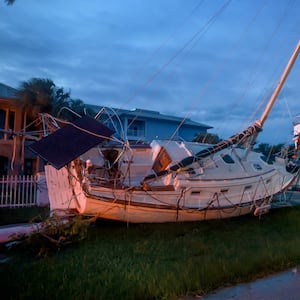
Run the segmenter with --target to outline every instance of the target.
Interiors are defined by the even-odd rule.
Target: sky
[[[16,0],[13,5],[7,5],[4,0],[0,0],[0,82],[16,88],[23,82],[35,77],[51,79],[59,87],[71,92],[72,99],[80,99],[86,103],[125,109],[141,108],[190,119],[212,126],[209,132],[218,134],[222,138],[226,138],[245,128],[261,116],[262,110],[277,84],[285,66],[300,39],[300,0],[120,0],[50,0]],[[265,124],[264,129],[257,139],[257,143],[292,143],[292,121],[300,112],[300,56],[294,66]]]

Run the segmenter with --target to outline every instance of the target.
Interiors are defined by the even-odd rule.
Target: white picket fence
[[[26,207],[35,206],[37,203],[37,180],[36,176],[27,175],[29,176],[4,176],[0,177],[0,208],[9,208]]]

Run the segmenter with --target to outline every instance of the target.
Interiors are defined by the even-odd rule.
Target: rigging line
[[[185,53],[184,58],[187,56],[188,51],[189,51],[195,47],[198,42],[206,33],[213,24],[217,19],[218,16],[221,15],[222,11],[217,13],[216,13],[211,20],[210,19],[206,25],[205,25],[202,33],[194,41],[194,43],[191,43],[190,49]],[[231,3],[229,3],[231,0],[226,4],[227,6]],[[227,7],[224,7],[224,9],[222,8],[224,11],[225,9]]]
[[[228,52],[228,54],[233,53],[237,49],[239,44],[240,44],[242,39],[247,31],[249,31],[250,28],[255,21],[261,13],[266,4],[266,2],[269,0],[265,0],[262,4],[257,11],[240,35],[236,43],[232,46]],[[208,88],[215,80],[227,63],[229,59],[230,55],[227,55],[227,59],[225,61],[220,67],[214,74],[210,82],[207,82],[206,87],[203,91],[202,94],[203,95],[204,93]],[[228,116],[229,114],[231,112],[228,112]]]
[[[210,27],[217,19],[223,12],[227,7],[230,4],[231,0],[227,0],[223,6],[202,26],[200,30],[199,30],[193,35],[191,39],[186,42],[183,47],[182,47],[167,61],[153,74],[148,79],[141,88],[141,89],[136,91],[125,103],[127,103],[127,104],[135,98],[140,91],[148,85],[168,66],[192,43],[192,41],[198,37],[198,40],[205,34]],[[186,19],[184,23],[185,23],[188,18],[202,5],[202,1],[194,8],[190,14]],[[142,112],[140,111],[139,111],[139,112],[131,121],[128,125],[128,129]],[[183,119],[179,126],[182,126],[188,115],[188,113]],[[179,129],[178,127],[173,134],[172,137],[174,136]]]
[[[142,112],[142,109],[140,109],[131,120],[131,122],[127,125],[127,129],[130,128],[130,127]]]
[[[159,70],[152,75],[144,85],[143,87],[144,87],[152,82],[163,70],[165,68],[183,52],[186,47],[190,44],[192,40],[198,36],[200,33],[201,37],[207,32],[207,31],[211,25],[215,22],[217,18],[225,9],[229,4],[232,0],[228,0],[221,8],[217,13],[213,15],[203,27],[199,30],[194,35],[186,44],[169,59],[166,63],[161,66]],[[183,24],[185,24],[189,18],[193,15],[198,8],[202,5],[203,1],[199,2],[189,15],[184,21]],[[131,126],[141,113],[143,111],[139,111],[136,115],[131,121],[128,125],[127,129]],[[171,140],[175,135],[176,133],[183,124],[187,117],[188,116],[186,116],[179,125],[180,127],[175,130],[173,134]],[[127,103],[131,101],[137,94],[137,91],[132,98],[127,101]],[[162,45],[156,50],[157,52],[161,47],[162,49]],[[202,33],[200,32],[203,31]]]
[[[273,33],[270,39],[269,38],[269,43],[279,29],[281,25],[282,25],[284,20],[286,20],[287,13],[294,4],[294,3],[295,2],[290,0],[285,9],[276,27],[273,32]],[[265,95],[261,101],[255,112],[248,118],[250,119],[254,116],[252,115],[256,115],[256,112],[265,104],[268,99],[268,95]],[[275,68],[274,67],[273,75],[270,75],[270,78],[274,77],[274,73],[275,75],[277,70],[281,67],[281,63],[279,62]],[[284,42],[283,40],[281,44],[287,44],[286,40],[288,39],[286,37]],[[289,114],[290,118],[292,120],[291,113],[288,108],[287,110]],[[266,44],[264,52],[267,52],[265,51],[268,46]],[[269,81],[273,81],[275,80],[271,80]],[[273,138],[275,138],[274,136]],[[285,100],[286,102],[286,99]],[[286,104],[287,106],[287,103]]]
[[[189,51],[193,48],[194,48],[196,44],[202,36],[203,35],[204,35],[209,28],[209,26],[211,26],[216,20],[209,20],[207,24],[203,27],[207,27],[203,29],[204,33],[203,31],[202,35],[197,37],[197,39],[195,39],[194,44],[193,43],[191,47],[188,51]],[[250,23],[249,25],[248,23],[247,30],[250,26],[254,21],[259,14],[261,12],[259,11],[254,17]],[[187,56],[187,50],[186,52],[183,58],[185,58]],[[232,49],[234,49],[237,47],[233,46]],[[263,6],[262,4],[262,7],[259,9],[262,10]],[[265,0],[266,3],[269,0]],[[216,19],[217,15],[216,13],[215,18]],[[237,41],[240,42],[238,41],[242,38],[240,37],[241,38]],[[211,23],[211,24],[208,23],[212,22]],[[232,53],[232,50],[231,51]]]
[[[172,140],[173,140],[174,137],[179,130],[182,126],[186,120],[187,119],[188,113],[187,113],[185,117],[184,117],[180,123],[174,131],[174,132],[170,138],[168,142],[168,143]]]
[[[11,161],[11,170],[15,169],[14,168],[14,163],[16,155],[16,146],[17,148],[16,141],[17,143],[16,138],[16,136],[13,136],[13,151]]]
[[[285,101],[286,107],[290,118],[291,124],[293,119],[291,112],[286,98],[285,97]]]
[[[228,52],[229,53],[233,53],[235,49],[236,50],[238,43],[240,43],[241,40],[244,34],[248,31],[250,27],[254,22],[258,16],[261,12],[263,8],[268,0],[265,0],[263,4],[262,4],[257,12],[251,20],[250,22],[244,30],[237,41],[230,49]],[[216,79],[223,69],[227,63],[230,56],[231,55],[226,56],[228,57],[222,65],[217,69],[213,75],[210,80],[207,81],[203,88],[201,93],[199,94],[197,98],[201,97],[208,89],[213,82],[215,82]],[[189,51],[196,45],[197,39],[189,50]],[[226,6],[229,5],[229,4],[230,1],[225,4]],[[211,18],[208,23],[210,23],[211,22],[213,18]],[[187,113],[186,117],[187,117],[189,113]],[[200,39],[198,36],[198,40]],[[184,59],[186,56],[185,54]],[[215,14],[218,15],[218,14],[219,13]],[[224,9],[226,8],[225,6]],[[207,26],[206,24],[205,27]]]
[[[166,62],[160,70],[158,70],[159,73],[153,75],[156,77],[160,72],[174,60],[191,44],[193,40],[197,38],[198,41],[203,37],[208,30],[228,6],[232,0],[228,0],[204,25],[201,29],[197,31],[191,39],[178,51],[175,54],[170,60]],[[186,120],[189,114],[189,112],[188,112],[177,127],[171,137],[170,140],[172,140],[178,131],[182,126]],[[194,44],[190,49],[190,50],[195,46],[196,42],[194,42]],[[183,56],[186,57],[186,56],[187,55]]]
[[[113,141],[116,141],[122,144],[124,144],[124,142],[114,137],[109,137],[101,135],[95,133],[85,129],[78,126],[73,123],[70,123],[68,124],[80,130],[81,131],[85,132],[91,135],[102,138]]]
[[[52,117],[56,120],[60,120],[58,121],[60,122],[67,125],[73,126],[75,128],[79,129],[79,130],[87,133],[94,136],[110,140],[118,142],[122,144],[124,144],[124,142],[114,137],[109,137],[97,134],[86,129],[82,128],[79,126],[75,125],[75,124],[68,121],[61,120],[55,117]]]
[[[240,42],[244,36],[246,32],[248,32],[250,28],[254,23],[265,7],[268,1],[269,0],[265,0],[262,4],[258,9],[256,13],[250,21],[246,27],[241,34],[236,44],[240,43]],[[239,101],[237,100],[233,103],[235,107]],[[244,91],[244,95],[246,92],[247,91]],[[229,116],[229,111],[228,114]]]
[[[135,73],[132,77],[136,77],[144,70],[146,65],[149,64],[158,52],[174,37],[195,13],[202,5],[204,1],[205,0],[202,0],[194,6],[190,12],[184,19],[180,25],[179,24],[178,29],[174,30],[159,46],[155,49],[146,61],[146,63],[140,67],[139,67]]]
[[[22,132],[24,131],[25,132],[27,128],[34,125],[35,123],[35,126],[39,126],[37,125],[41,124],[41,122],[40,118],[36,118],[36,119],[32,121],[32,122],[28,124],[23,128],[19,131]]]
[[[232,47],[230,51],[228,52],[233,52],[233,49],[237,49],[236,48],[241,42],[241,41],[246,33],[247,32],[248,32],[251,27],[263,10],[266,5],[266,4],[268,1],[269,0],[265,0],[259,8],[256,13],[245,28],[240,35],[236,43]],[[234,101],[236,102],[232,104],[235,106],[236,108],[236,106],[238,102],[239,101]],[[220,68],[219,72],[219,74],[224,66],[224,64],[222,68]],[[215,77],[217,77],[217,73],[216,71]],[[228,112],[228,116],[230,114],[231,112]]]
[[[128,100],[124,103],[128,103],[134,99],[138,94],[141,90],[147,86],[158,77],[159,74],[177,58],[191,43],[194,39],[196,39],[199,34],[205,29],[202,28],[195,32],[194,34],[180,49],[176,51],[174,55],[168,60],[153,74],[146,81],[140,89],[135,91],[133,95],[127,99]],[[221,14],[229,4],[232,0],[227,0],[225,4],[221,7],[215,15],[211,17],[208,23],[213,22],[211,21],[215,19],[215,16],[217,16]]]
[[[286,18],[288,12],[293,1],[289,1],[289,2],[284,11],[278,22],[271,35],[266,42],[264,47],[259,57],[256,61],[255,66],[256,69],[258,69],[258,64],[262,59],[262,57],[266,55],[267,49],[269,48],[271,41],[279,30],[283,22]],[[256,77],[258,73],[258,70],[257,70],[255,74],[253,72],[252,78],[253,79],[249,80],[248,84],[244,91],[242,95],[242,99],[245,98],[246,93],[249,88],[251,84],[253,85],[254,81],[254,77]],[[255,114],[254,113],[252,113],[248,120],[253,118]],[[267,97],[266,95],[263,100],[266,101]],[[263,102],[259,105],[262,106]],[[255,110],[255,112],[256,114],[257,110]]]
[[[168,38],[167,38],[157,47],[146,61],[146,63],[142,66],[137,69],[132,77],[137,77],[138,75],[139,73],[140,75],[145,68],[145,66],[151,62],[155,55],[156,54],[166,45],[168,41],[170,41],[172,37],[176,35],[180,30],[203,4],[204,0],[202,0],[195,6],[194,6],[190,12],[179,26],[179,28],[171,33]],[[137,92],[130,97],[125,102],[119,109],[116,109],[117,112],[125,106],[125,104],[127,104],[139,93]],[[144,84],[143,86],[145,86],[145,82]],[[140,88],[142,89],[144,87]]]

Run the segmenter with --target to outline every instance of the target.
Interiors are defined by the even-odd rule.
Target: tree
[[[222,140],[218,137],[218,135],[210,133],[199,133],[201,134],[197,134],[193,140],[193,142],[205,143],[212,144],[216,144]]]
[[[18,95],[23,106],[29,117],[33,119],[37,117],[39,113],[48,113],[56,116],[62,107],[69,107],[71,100],[70,96],[70,92],[66,93],[62,88],[57,88],[53,81],[49,79],[33,78],[28,81],[22,82],[18,90]]]
[[[260,143],[262,144],[258,144],[257,146],[254,150],[261,153],[267,157],[278,153],[281,152],[282,148],[283,148],[284,144],[272,145],[270,145],[266,143]]]
[[[52,80],[48,79],[33,78],[26,82],[22,82],[19,88],[17,93],[24,108],[30,118],[35,118],[39,113],[44,112],[51,113],[53,106],[53,90],[55,86]]]
[[[51,111],[54,116],[58,116],[60,110],[64,107],[68,107],[70,106],[70,102],[72,101],[70,97],[70,92],[64,92],[63,88],[56,88],[54,92],[53,103],[52,111]]]
[[[266,143],[260,143],[262,144],[258,144],[254,149],[254,151],[258,152],[263,154],[262,159],[270,163],[275,159],[275,155],[276,155],[280,154],[281,156],[286,157],[286,154],[289,158],[290,157],[294,154],[294,146],[293,144],[289,145],[285,145],[281,143],[276,145],[270,145]]]
[[[93,110],[88,107],[86,107],[84,102],[80,99],[74,99],[76,100],[71,99],[70,104],[70,109],[77,113],[77,114],[82,115],[86,115],[93,116],[94,112]]]
[[[86,113],[85,105],[83,101],[79,99],[73,100],[74,99],[70,99],[67,104],[68,105],[61,106],[58,112],[57,116],[61,118],[63,118],[67,120],[72,121],[83,115],[87,114]]]

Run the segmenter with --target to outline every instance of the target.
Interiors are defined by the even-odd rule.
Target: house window
[[[4,133],[5,132],[1,131],[5,129],[5,127],[6,111],[5,111],[1,109],[0,110],[0,139],[4,139]]]
[[[14,130],[15,130],[15,112],[11,110],[6,110],[0,109],[0,139],[12,139],[12,135],[7,133],[7,131]]]
[[[8,164],[9,164],[8,158],[0,155],[0,176],[7,175],[8,173],[8,166],[9,168]]]
[[[144,121],[128,119],[127,131],[127,135],[129,136],[140,137],[144,137],[145,135],[145,123]]]

